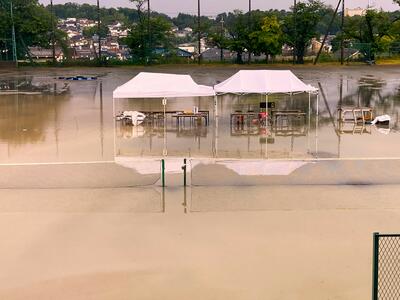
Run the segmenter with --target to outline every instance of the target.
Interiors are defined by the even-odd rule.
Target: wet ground
[[[188,128],[179,132],[170,121],[167,136],[153,128],[134,129],[118,127],[115,135],[119,155],[114,162],[114,136],[111,94],[113,89],[133,77],[140,69],[35,69],[18,72],[4,72],[0,79],[0,235],[0,299],[249,299],[365,299],[371,297],[372,281],[372,232],[397,233],[400,227],[400,205],[398,199],[400,188],[400,135],[398,127],[400,67],[347,67],[343,69],[322,67],[318,68],[297,68],[293,71],[306,82],[322,88],[318,126],[314,115],[304,124],[296,123],[289,133],[270,129],[249,135],[246,129],[229,125],[230,111],[258,105],[260,98],[250,97],[245,99],[223,98],[220,105],[222,116],[216,132],[215,122],[205,128]],[[389,128],[340,128],[335,114],[339,106],[370,106],[376,114],[388,114],[393,118]],[[213,67],[167,69],[162,67],[145,69],[151,71],[190,73],[198,83],[211,85],[232,75],[238,69]],[[167,163],[167,189],[161,189],[160,161],[153,157],[161,155],[165,145],[169,155],[188,156],[189,188],[182,188],[182,159],[168,158]],[[278,108],[308,110],[308,99],[301,96],[276,100]],[[63,93],[64,81],[53,79],[59,76],[78,74],[98,75],[100,80],[87,82],[70,82],[68,93]],[[189,109],[195,104],[207,109],[208,103],[193,99],[172,109]],[[284,160],[235,160],[235,158],[279,158]],[[124,102],[120,105],[144,104]],[[312,113],[317,109],[312,101]]]
[[[210,112],[210,125],[177,127],[172,117],[168,121],[165,135],[164,128],[156,125],[134,127],[117,124],[115,135],[117,156],[161,156],[166,148],[169,156],[235,158],[368,158],[399,157],[400,135],[398,131],[400,96],[400,71],[398,67],[364,67],[327,68],[298,68],[293,71],[304,81],[322,89],[319,104],[320,114],[317,127],[316,108],[316,97],[312,97],[310,116],[307,95],[289,96],[274,96],[269,99],[281,110],[296,109],[306,113],[305,119],[286,122],[265,128],[255,125],[245,126],[230,122],[230,114],[235,111],[258,110],[263,99],[258,96],[237,97],[228,95],[219,98],[220,115],[218,125],[214,122],[212,99],[201,99],[169,100],[167,110],[191,111],[194,105]],[[138,73],[142,69],[96,69],[28,70],[17,73],[0,74],[0,85],[2,89],[0,96],[0,163],[84,161],[109,161],[114,159],[114,138],[112,104],[112,91]],[[375,115],[389,114],[392,119],[390,127],[378,128],[374,126],[338,122],[338,107],[370,107]],[[207,67],[199,68],[184,67],[165,69],[161,67],[145,69],[145,71],[180,73],[190,73],[199,84],[212,85],[225,79],[236,72],[236,68]],[[162,110],[161,100],[122,100],[116,102],[116,110],[134,109]],[[60,76],[75,75],[79,74],[100,76],[97,81],[69,82],[54,79]],[[67,83],[69,88],[68,92],[54,95],[56,91],[61,91]],[[10,94],[4,91],[19,91]]]
[[[0,190],[0,236],[2,243],[0,250],[0,299],[181,299],[185,298],[196,299],[368,299],[371,295],[372,231],[396,232],[400,225],[399,186],[341,186],[276,187],[213,188],[213,197],[209,197],[211,188],[188,188],[186,200],[182,189],[168,189],[163,196],[162,191],[132,188],[112,189]]]

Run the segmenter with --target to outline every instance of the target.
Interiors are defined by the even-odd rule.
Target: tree
[[[292,12],[293,13],[286,17],[284,29],[287,44],[295,48],[295,53],[297,64],[303,64],[306,48],[310,44],[311,39],[318,36],[316,29],[319,22],[322,19],[323,15],[324,4],[319,0],[309,0],[306,2],[299,2],[296,7],[297,8],[291,7]]]
[[[382,11],[378,11],[369,9],[364,16],[357,16],[346,19],[343,36],[345,40],[359,42],[361,45],[359,50],[367,57],[372,60],[374,60],[377,53],[388,50],[391,42],[395,40],[398,33],[394,29],[398,21],[396,20],[391,20],[389,14]]]
[[[210,45],[216,47],[220,49],[220,60],[222,61],[224,60],[223,51],[229,47],[229,40],[226,36],[226,32],[220,28],[219,29],[215,27],[214,27],[210,33],[208,37]]]
[[[52,20],[50,12],[46,10],[43,6],[39,4],[38,0],[13,0],[14,23],[15,27],[17,46],[18,57],[25,57],[27,51],[27,47],[32,46],[50,47],[51,43],[51,31],[57,21],[54,17],[54,24],[52,24]],[[0,37],[11,37],[11,23],[10,10],[11,0],[0,0]],[[65,45],[66,35],[60,31],[57,30],[55,35],[57,43],[61,46]]]
[[[274,56],[282,52],[283,38],[283,32],[280,24],[276,16],[268,16],[263,19],[262,24],[260,30],[252,32],[250,35],[251,45],[252,43],[252,48],[255,54],[262,54],[262,53],[266,55],[266,61],[268,64],[269,56]]]
[[[177,17],[173,18],[172,20],[175,26],[176,26],[181,30],[187,27],[189,27],[193,29],[196,28],[197,24],[197,16],[192,15],[183,13],[179,13]]]
[[[227,14],[226,25],[227,31],[229,36],[229,40],[228,45],[229,49],[237,53],[237,63],[243,63],[242,55],[248,48],[248,20],[242,12],[238,10],[233,11],[235,12]]]
[[[147,22],[140,22],[132,25],[130,32],[128,36],[125,41],[130,48],[132,54],[134,58],[143,63],[148,63],[154,55],[154,48],[162,48],[165,52],[172,48],[171,41],[171,24],[161,17],[150,18],[151,33],[152,35],[152,45],[151,49],[148,41],[147,28]]]

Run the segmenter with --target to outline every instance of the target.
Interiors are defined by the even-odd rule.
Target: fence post
[[[372,300],[378,300],[378,294],[379,274],[379,233],[375,232],[373,235],[373,295]]]
[[[182,168],[183,172],[184,180],[184,187],[188,186],[187,185],[187,160],[185,157],[184,162],[184,164]]]
[[[163,158],[161,161],[161,175],[162,183],[162,187],[165,187],[165,161]]]

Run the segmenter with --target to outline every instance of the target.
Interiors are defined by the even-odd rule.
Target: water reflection
[[[25,144],[32,144],[45,141],[46,137],[46,132],[50,124],[54,124],[54,135],[57,142],[58,140],[58,132],[59,112],[70,97],[67,93],[58,93],[57,83],[53,83],[41,84],[34,81],[34,77],[18,77],[0,81],[1,82],[0,103],[0,140],[4,141],[10,146],[21,146]],[[21,90],[23,94],[20,94]]]
[[[3,161],[24,162],[32,162],[98,160],[105,157],[106,153],[111,153],[111,149],[106,152],[110,148],[107,144],[111,139],[106,140],[106,131],[110,132],[109,128],[111,116],[107,116],[106,111],[110,105],[104,104],[103,89],[103,84],[100,80],[95,82],[71,82],[60,80],[53,74],[45,74],[43,75],[25,75],[0,78],[0,157]],[[94,135],[92,130],[98,128],[98,135]],[[94,142],[97,138],[97,145],[93,147]]]
[[[258,95],[243,96],[227,95],[218,98],[219,117],[215,119],[213,98],[194,98],[182,100],[170,99],[166,107],[167,111],[191,112],[194,106],[210,114],[208,126],[186,123],[177,126],[176,119],[170,114],[164,127],[164,121],[155,119],[152,124],[144,124],[138,127],[120,124],[113,131],[112,91],[132,77],[136,71],[115,69],[94,82],[70,82],[67,93],[58,94],[67,83],[53,79],[65,74],[65,70],[57,71],[30,71],[21,76],[0,77],[0,159],[4,162],[77,161],[112,160],[114,156],[114,136],[116,140],[117,155],[128,156],[162,156],[166,149],[169,156],[232,158],[274,158],[297,159],[308,158],[399,157],[398,149],[400,145],[399,126],[400,84],[398,70],[374,70],[374,76],[368,74],[370,69],[354,68],[342,72],[337,70],[324,72],[307,70],[295,71],[303,80],[320,88],[319,119],[316,118],[317,102],[313,97],[309,108],[308,95],[297,95],[293,96],[275,95],[268,99],[274,106],[268,110],[287,111],[298,111],[299,115],[295,117],[281,117],[277,120],[270,118],[268,126],[262,125],[263,119],[258,116],[265,108],[265,98]],[[347,107],[354,108],[365,107],[371,109],[374,116],[388,114],[392,119],[389,127],[377,127],[366,124],[344,123],[339,122],[338,110]],[[163,110],[161,99],[138,99],[118,102],[117,111],[129,109],[157,112]],[[222,69],[215,72],[211,70],[197,71],[192,75],[199,84],[207,84],[229,77],[231,71]],[[252,113],[256,115],[249,121],[231,122],[231,115],[237,112],[243,114]]]

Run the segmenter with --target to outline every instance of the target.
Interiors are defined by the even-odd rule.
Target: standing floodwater
[[[270,100],[277,110],[293,110],[304,112],[305,117],[288,122],[284,121],[269,128],[262,128],[254,124],[247,126],[230,118],[236,112],[257,111],[264,100],[258,95],[242,96],[227,95],[218,98],[220,116],[217,125],[213,113],[213,98],[171,99],[166,107],[170,110],[192,111],[193,107],[210,112],[210,123],[206,126],[177,125],[172,117],[167,120],[166,130],[159,124],[137,126],[117,124],[114,132],[113,122],[112,91],[138,73],[140,69],[84,69],[79,71],[63,70],[38,71],[32,70],[0,76],[0,162],[5,163],[84,161],[108,161],[114,159],[114,139],[116,143],[117,155],[134,157],[161,156],[166,147],[169,156],[237,158],[369,158],[400,157],[399,111],[400,107],[400,70],[395,67],[361,67],[341,68],[303,68],[292,71],[303,81],[320,89],[319,112],[318,122],[316,116],[316,97],[312,97],[310,119],[308,113],[308,95],[282,96],[273,96]],[[149,71],[190,74],[198,84],[213,85],[226,79],[238,70],[233,68],[184,67],[175,69],[153,68]],[[392,118],[389,126],[376,126],[351,122],[340,123],[338,112],[340,108],[352,108],[366,107],[371,109],[374,115],[388,115]],[[137,99],[116,102],[116,111],[128,110],[162,110],[162,100],[156,100]],[[65,81],[57,77],[69,75],[86,75],[99,76],[96,81]]]

